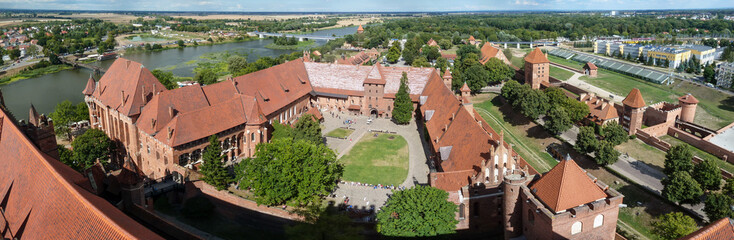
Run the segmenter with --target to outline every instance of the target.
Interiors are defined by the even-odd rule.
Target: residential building
[[[669,68],[676,68],[683,62],[690,60],[691,56],[691,50],[682,49],[678,49],[670,47],[647,47],[643,48],[643,55],[646,60],[651,59],[653,60],[653,64],[662,64],[663,61],[667,60],[669,64]]]
[[[716,81],[716,86],[724,88],[731,88],[732,86],[732,82],[734,79],[734,63],[732,62],[722,62],[717,65],[715,71],[716,69],[716,73],[715,77]]]
[[[595,77],[597,76],[598,68],[595,64],[591,62],[588,62],[583,66],[584,74],[589,76],[591,77]]]
[[[686,50],[690,50],[692,56],[695,56],[699,61],[701,65],[703,65],[712,64],[715,58],[716,49],[708,46],[698,45],[683,45],[679,48]]]
[[[492,58],[496,58],[502,61],[507,65],[511,65],[510,61],[507,58],[503,52],[498,48],[494,46],[490,43],[485,43],[480,50],[480,54],[481,54],[479,61],[481,64],[485,64]]]

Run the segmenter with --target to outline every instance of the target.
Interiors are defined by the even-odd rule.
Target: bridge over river
[[[77,67],[85,68],[93,71],[95,74],[100,75],[106,72],[106,70],[100,66],[96,66],[79,62],[73,61],[63,58],[59,58],[62,63],[72,66],[76,68]]]
[[[504,49],[505,48],[508,48],[508,44],[511,46],[516,44],[516,48],[520,49],[520,45],[529,45],[530,48],[533,48],[534,44],[537,48],[537,46],[557,46],[559,42],[551,41],[514,41],[510,42],[490,42],[497,45],[502,45]]]
[[[260,38],[273,37],[278,37],[285,36],[289,38],[294,37],[298,39],[300,41],[302,41],[306,39],[317,40],[324,40],[328,41],[338,39],[336,38],[341,38],[341,36],[335,37],[337,36],[330,36],[308,35],[299,34],[277,33],[273,33],[254,31],[256,32],[248,32],[248,34],[252,35],[256,35],[260,37]]]

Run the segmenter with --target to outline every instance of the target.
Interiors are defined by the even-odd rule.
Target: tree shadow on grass
[[[734,96],[731,96],[720,102],[719,108],[728,111],[734,111]]]

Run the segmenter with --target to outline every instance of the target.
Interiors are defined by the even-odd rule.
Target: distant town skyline
[[[119,0],[0,0],[1,9],[75,10],[132,11],[201,11],[240,12],[416,12],[471,11],[508,11],[527,10],[538,11],[549,10],[553,11],[566,10],[639,10],[662,9],[697,9],[734,8],[734,1],[726,0],[699,1],[679,0],[652,0],[648,1],[638,0],[462,0],[449,2],[434,0],[405,0],[401,1],[375,0],[369,1],[299,0],[260,1],[242,0],[226,1],[204,0],[162,0],[158,1],[136,0],[123,1]]]

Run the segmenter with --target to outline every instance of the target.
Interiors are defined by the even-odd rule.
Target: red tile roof
[[[605,121],[619,117],[618,113],[613,103],[612,103],[605,99],[600,98],[596,96],[586,95],[580,101],[585,103],[589,107],[590,115],[593,119],[592,120],[598,123],[601,123]]]
[[[96,85],[96,83],[92,75],[90,73],[90,76],[86,85],[85,88],[82,93],[85,95],[92,95],[95,89]]]
[[[259,71],[234,78],[237,84],[236,86],[240,93],[249,96],[254,96],[257,100],[263,113],[267,116],[284,107],[309,94],[312,90],[308,74],[305,69],[303,59],[298,59],[281,64]]]
[[[536,48],[532,51],[524,58],[525,62],[537,64],[538,63],[549,63],[549,61],[545,55],[544,55],[540,49],[541,48]]]
[[[471,90],[468,86],[466,82],[465,82],[460,90],[462,92],[471,92]]]
[[[548,207],[554,212],[559,212],[608,197],[585,172],[571,159],[562,160],[562,161],[538,180],[530,186],[531,191]]]
[[[450,68],[446,68],[446,69],[443,75],[443,78],[450,78],[451,80],[452,76],[451,73],[449,69]]]
[[[205,95],[200,85],[196,84],[162,92],[154,96],[143,109],[136,123],[137,127],[141,130],[151,135],[154,135],[163,129],[175,116],[204,108],[210,106],[207,97],[216,98],[218,97]],[[229,95],[230,100],[234,95]],[[213,84],[214,85],[221,85],[221,83]]]
[[[438,46],[438,43],[432,38],[428,40],[426,45],[431,46]]]
[[[154,94],[165,90],[165,87],[153,76],[149,70],[145,68],[139,63],[122,58],[118,58],[109,68],[97,84],[97,89],[93,92],[93,96],[104,104],[127,116],[131,116],[139,114],[141,109],[146,103],[143,96],[151,96]]]
[[[591,70],[597,70],[598,68],[595,64],[591,62],[587,62],[585,65],[585,68],[587,68]]]
[[[624,104],[634,108],[641,108],[645,106],[645,102],[639,89],[635,88],[633,88],[629,94],[627,96],[622,102]]]
[[[475,41],[475,38],[472,36],[470,36],[468,40],[471,41]]]
[[[734,221],[730,218],[722,218],[680,239],[681,240],[729,240],[734,239]]]
[[[0,167],[3,171],[0,175],[0,200],[7,222],[0,218],[0,224],[8,226],[16,238],[25,239],[163,239],[133,220],[105,200],[85,190],[80,184],[89,185],[89,181],[80,174],[69,167],[41,152],[25,136],[4,111],[0,109],[0,161]],[[9,238],[11,233],[5,232],[2,237]]]
[[[500,52],[498,48],[493,47],[490,43],[485,43],[481,50],[480,49],[481,57],[479,61],[481,64],[485,64],[492,58],[497,56],[498,52]]]
[[[690,94],[686,94],[686,95],[680,97],[677,99],[681,102],[691,104],[697,104],[699,102],[694,96]]]

